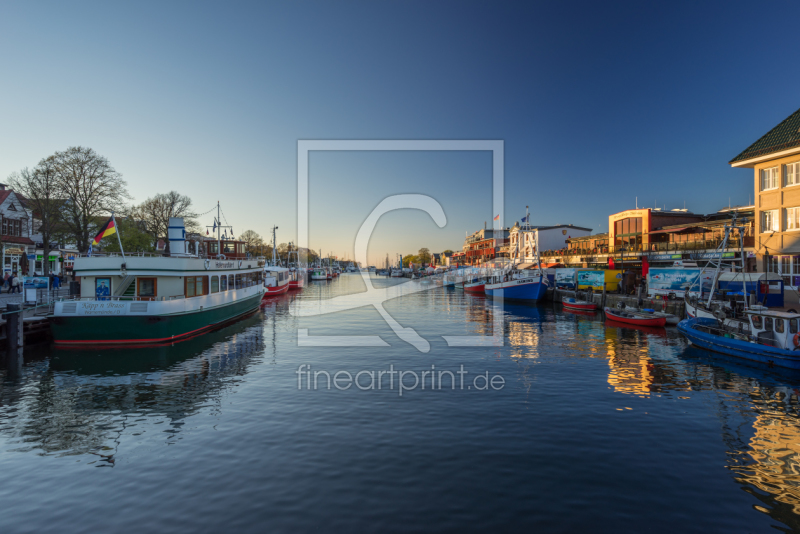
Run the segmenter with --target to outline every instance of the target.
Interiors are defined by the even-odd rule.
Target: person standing
[[[21,293],[21,291],[19,287],[19,278],[16,272],[12,273],[10,282],[11,286],[10,293]]]

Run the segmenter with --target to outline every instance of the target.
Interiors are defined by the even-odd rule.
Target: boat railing
[[[558,249],[559,250],[546,250],[541,253],[542,257],[565,256],[583,256],[601,254],[639,253],[644,252],[673,252],[707,250],[715,250],[722,242],[722,238],[716,239],[697,240],[681,242],[664,242],[644,244],[636,244],[620,246],[606,246]],[[729,238],[726,249],[738,250],[741,245],[741,239]],[[744,247],[753,246],[753,238],[745,236],[744,241]]]

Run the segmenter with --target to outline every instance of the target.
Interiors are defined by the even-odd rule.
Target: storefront
[[[22,256],[27,253],[22,246],[18,244],[4,244],[3,249],[3,259],[4,273],[12,274],[13,273],[23,274],[20,268],[22,264]]]
[[[60,263],[61,252],[57,250],[51,250],[49,253],[49,273],[61,274],[61,261]],[[43,250],[40,249],[36,251],[34,272],[38,275],[43,275],[44,261]]]

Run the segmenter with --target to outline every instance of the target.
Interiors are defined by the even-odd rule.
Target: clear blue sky
[[[191,196],[200,212],[211,208],[218,199],[237,234],[249,227],[265,235],[277,223],[281,242],[295,239],[297,139],[504,139],[506,155],[506,223],[513,224],[530,204],[537,224],[571,223],[607,232],[607,215],[633,207],[636,201],[709,213],[729,203],[744,204],[752,194],[752,171],[731,169],[727,161],[800,106],[800,71],[792,24],[800,14],[797,2],[767,2],[412,2],[1,2],[0,12],[0,178],[70,145],[91,146],[123,173],[135,202],[172,188]],[[407,211],[384,219],[371,242],[370,259],[427,246],[434,250],[461,247],[464,235],[491,220],[490,157],[479,154],[319,154],[311,158],[311,246],[340,255],[351,250],[354,234],[366,214],[387,194],[410,192],[429,193],[445,206],[449,225],[440,230],[425,216]]]

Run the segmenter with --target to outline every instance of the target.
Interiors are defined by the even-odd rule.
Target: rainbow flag
[[[103,226],[102,228],[95,237],[92,242],[93,246],[99,244],[100,240],[105,237],[112,235],[116,232],[116,227],[113,215]]]

